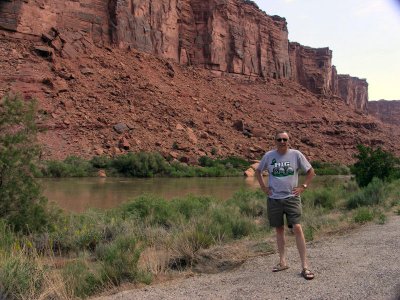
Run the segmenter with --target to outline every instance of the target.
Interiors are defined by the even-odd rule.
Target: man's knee
[[[302,228],[301,224],[293,224],[293,229],[294,233],[300,233],[302,232]]]

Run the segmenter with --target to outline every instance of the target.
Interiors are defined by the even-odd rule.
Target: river
[[[182,197],[189,194],[198,195],[205,195],[212,196],[219,199],[227,199],[240,189],[255,189],[259,188],[256,178],[234,177],[206,178],[148,178],[144,179],[140,178],[110,178],[63,178],[59,179],[49,178],[42,178],[40,181],[44,189],[43,194],[47,197],[50,202],[55,202],[63,209],[67,211],[78,212],[82,212],[89,208],[93,208],[106,209],[114,207],[135,197],[142,194],[153,194],[159,196],[168,200],[177,197]],[[310,187],[325,186],[350,180],[350,176],[317,176]]]

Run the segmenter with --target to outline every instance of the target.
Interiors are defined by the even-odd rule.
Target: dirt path
[[[271,268],[278,260],[277,254],[255,258],[248,261],[236,270],[212,275],[197,275],[191,278],[124,292],[114,295],[97,298],[97,300],[164,299],[298,299],[400,299],[400,216],[394,216],[384,225],[371,224],[361,227],[344,236],[326,238],[308,245],[309,258],[316,275],[315,279],[311,281],[304,280],[300,275],[299,260],[296,248],[292,247],[288,249],[288,258],[291,267],[286,271],[275,273],[270,272]]]

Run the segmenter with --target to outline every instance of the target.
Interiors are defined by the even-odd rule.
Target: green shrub
[[[177,234],[174,249],[179,257],[182,261],[178,262],[180,267],[186,267],[191,265],[195,256],[196,252],[201,249],[207,249],[216,242],[211,235],[203,230],[192,226],[184,229]]]
[[[361,145],[358,145],[357,148],[359,152],[355,157],[359,160],[351,168],[353,174],[355,174],[356,180],[359,186],[363,187],[368,185],[372,181],[374,177],[384,180],[395,177],[400,173],[397,166],[398,162],[398,158],[394,157],[394,155],[388,152],[384,151],[380,148],[373,150],[372,148]]]
[[[322,189],[308,190],[302,195],[302,199],[303,201],[308,203],[312,206],[316,207],[319,206],[326,209],[333,209],[336,205],[337,197],[339,196],[339,192],[337,188],[324,188]]]
[[[42,169],[42,174],[47,177],[54,177],[58,178],[63,177],[88,177],[93,176],[94,170],[90,162],[78,157],[74,156],[69,156],[63,161],[47,161],[45,164],[44,169]]]
[[[242,190],[235,193],[231,198],[226,201],[226,206],[238,207],[241,214],[251,217],[259,217],[264,213],[266,206],[265,194],[259,190],[255,191],[247,190]]]
[[[235,169],[239,169],[243,170],[248,168],[250,164],[247,160],[237,157],[234,156],[228,157],[224,159],[213,159],[209,157],[205,156],[203,156],[199,158],[199,162],[200,166],[205,167],[216,167],[229,169],[233,168]]]
[[[10,229],[8,224],[3,220],[0,219],[0,254],[2,250],[3,251],[8,252],[12,249],[12,247],[16,240],[16,238],[14,234]]]
[[[362,206],[369,206],[376,205],[383,202],[385,194],[385,188],[384,184],[380,179],[374,178],[367,186],[351,196],[347,201],[347,209],[353,209]]]
[[[113,283],[118,285],[125,281],[137,281],[139,277],[138,267],[138,263],[141,251],[135,238],[131,237],[119,236],[117,239],[110,243],[100,245],[96,250],[96,257],[102,262],[103,268],[103,280],[109,280]]]
[[[304,235],[305,239],[308,243],[308,241],[313,241],[314,239],[314,233],[315,229],[311,226],[306,226],[304,230]]]
[[[132,217],[137,218],[142,222],[148,224],[155,225],[159,225],[169,227],[176,221],[178,216],[176,212],[172,207],[171,203],[161,198],[157,197],[153,195],[142,195],[129,202],[123,204],[120,209],[124,218]]]
[[[111,159],[104,155],[100,156],[94,156],[90,161],[91,165],[95,168],[101,169],[105,169],[109,167],[111,163]]]
[[[111,161],[111,167],[115,168],[118,172],[124,176],[131,177],[152,177],[157,174],[161,174],[165,173],[168,169],[168,164],[165,160],[160,154],[156,153],[147,153],[141,152],[136,154],[130,153],[123,155],[118,156]]]
[[[214,240],[219,241],[228,241],[232,239],[238,239],[248,235],[255,230],[255,226],[253,222],[248,218],[244,216],[240,215],[239,210],[234,208],[228,207],[214,207],[210,212],[205,221],[203,218],[202,222],[199,222],[199,229],[204,231],[210,233]]]
[[[199,162],[200,166],[205,167],[209,167],[214,165],[215,163],[213,159],[207,156],[203,156],[199,158]]]
[[[373,220],[374,219],[374,215],[370,208],[365,207],[361,207],[357,209],[354,215],[354,221],[357,223],[365,223]]]
[[[172,209],[185,218],[185,220],[190,220],[191,218],[200,216],[204,214],[208,210],[212,200],[213,199],[209,197],[197,196],[190,195],[184,198],[177,198],[170,201]]]
[[[347,166],[336,163],[314,161],[311,163],[317,175],[348,175],[350,174],[350,170]]]
[[[94,270],[89,266],[88,262],[82,259],[78,259],[80,260],[72,261],[67,263],[62,270],[63,281],[71,298],[79,297],[80,298],[85,298],[92,295],[98,291],[104,284],[101,278],[98,270]]]
[[[38,265],[36,260],[26,256],[21,252],[15,252],[0,259],[0,287],[2,288],[2,292],[6,299],[26,299],[30,297],[34,299],[39,295],[42,287],[44,277],[43,276],[43,270]]]
[[[30,232],[44,230],[48,223],[48,216],[46,210],[46,199],[42,196],[40,187],[34,178],[34,173],[37,168],[36,163],[38,159],[40,150],[36,140],[37,128],[35,123],[36,111],[36,101],[27,102],[17,97],[6,97],[0,101],[0,210],[0,218],[3,218],[15,231]]]
[[[382,225],[386,223],[387,221],[387,217],[383,212],[379,212],[378,215],[378,224]]]

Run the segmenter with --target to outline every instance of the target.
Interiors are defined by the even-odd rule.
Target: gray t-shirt
[[[265,154],[259,164],[257,170],[261,172],[268,169],[269,177],[268,181],[269,183],[269,187],[272,193],[269,197],[275,199],[282,199],[294,196],[293,189],[298,186],[298,172],[301,168],[306,173],[312,166],[300,151],[292,149],[288,149],[288,151],[283,155],[280,154],[275,150],[270,151]]]

